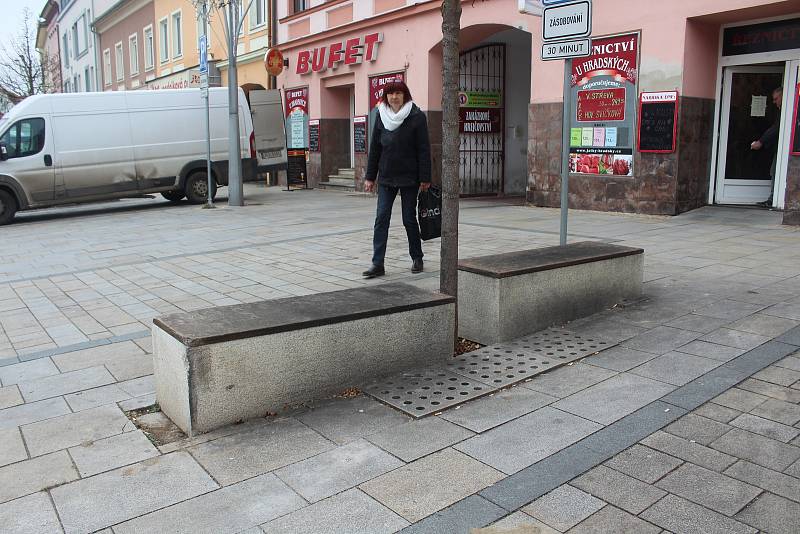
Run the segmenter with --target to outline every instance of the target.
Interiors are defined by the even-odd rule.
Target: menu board
[[[664,92],[642,93],[640,97],[638,137],[638,148],[639,152],[656,153],[670,153],[675,151],[676,141],[678,110],[678,91],[666,91]]]
[[[367,116],[355,116],[353,119],[353,145],[355,153],[367,153]]]
[[[306,152],[305,150],[288,150],[287,159],[287,187],[293,185],[301,185],[305,187],[307,183]]]
[[[317,118],[316,120],[309,120],[309,152],[320,152],[320,122]]]
[[[792,123],[792,134],[791,155],[796,156],[800,156],[800,115],[798,115],[798,103],[800,103],[800,84],[797,84],[795,92],[795,100],[794,115]]]

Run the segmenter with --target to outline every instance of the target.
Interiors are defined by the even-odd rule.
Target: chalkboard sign
[[[353,145],[355,153],[367,153],[367,116],[357,116],[353,118]]]
[[[642,93],[640,98],[638,140],[638,148],[640,152],[655,153],[670,153],[675,151],[678,116],[678,95],[676,91],[652,93]]]
[[[288,150],[287,171],[287,189],[293,185],[301,185],[305,188],[307,184],[306,152],[303,148],[299,150]]]
[[[798,115],[798,103],[800,103],[800,84],[797,84],[795,92],[795,100],[794,115],[792,125],[792,134],[791,155],[796,156],[800,156],[800,115]]]
[[[309,152],[320,152],[320,122],[317,118],[317,120],[309,120]]]

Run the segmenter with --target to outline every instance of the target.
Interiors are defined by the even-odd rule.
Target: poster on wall
[[[289,89],[285,90],[286,135],[287,145],[287,149],[303,149],[307,148],[309,121],[308,97],[309,91],[308,87]]]
[[[370,97],[369,109],[371,110],[377,107],[381,101],[383,96],[385,86],[390,83],[396,81],[405,81],[405,73],[401,71],[397,72],[389,73],[373,76],[369,76],[369,93]]]
[[[314,120],[309,120],[309,145],[308,147],[310,152],[320,152],[320,122],[319,118]]]
[[[590,56],[572,59],[571,84],[573,106],[570,123],[570,172],[576,174],[591,174],[627,176],[633,176],[633,155],[637,98],[638,56],[638,33],[592,39],[592,52]]]
[[[355,153],[367,153],[367,116],[357,116],[353,118],[353,148]]]

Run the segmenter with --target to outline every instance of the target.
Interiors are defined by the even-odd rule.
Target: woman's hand
[[[374,192],[375,188],[375,183],[374,181],[366,180],[364,183],[364,191],[368,193]]]
[[[420,190],[422,191],[426,191],[430,188],[431,184],[430,182],[426,182],[424,183],[420,183]]]

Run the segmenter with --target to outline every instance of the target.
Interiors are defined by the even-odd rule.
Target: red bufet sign
[[[302,88],[290,89],[285,90],[285,110],[287,119],[294,111],[297,114],[308,115],[308,105],[309,87],[300,87]]]
[[[281,74],[284,66],[284,58],[282,52],[277,48],[271,48],[265,53],[264,61],[265,67],[269,75],[277,77]]]
[[[391,82],[400,81],[405,81],[405,72],[394,72],[396,73],[391,73],[374,76],[369,76],[369,86],[370,104],[369,109],[372,109],[378,106],[382,99],[384,91],[384,87]]]

